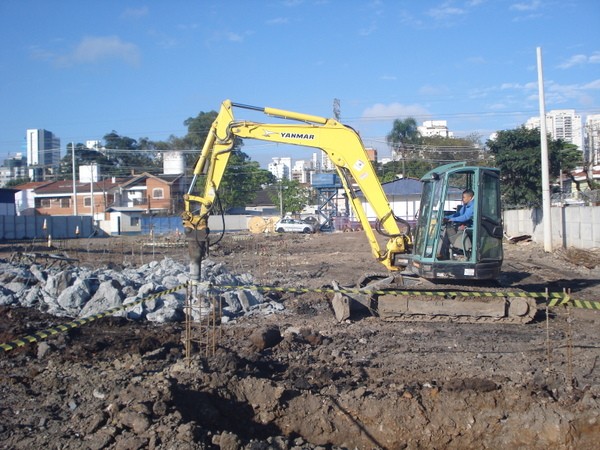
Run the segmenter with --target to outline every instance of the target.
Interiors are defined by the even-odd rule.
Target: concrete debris
[[[136,303],[133,307],[123,309],[113,314],[133,320],[145,320],[160,323],[184,320],[186,288],[151,299],[154,294],[186,284],[188,280],[188,266],[167,257],[160,261],[153,261],[138,268],[127,268],[120,270],[109,268],[96,270],[80,267],[58,268],[34,264],[28,267],[0,260],[0,305],[7,305],[36,308],[43,312],[61,317],[84,318],[124,305]],[[196,321],[213,310],[207,299],[216,297],[221,303],[221,313],[226,322],[244,314],[271,314],[284,309],[283,305],[265,298],[259,291],[246,287],[254,282],[250,274],[235,274],[228,271],[225,265],[204,259],[201,273],[202,281],[197,287],[197,304],[207,303],[205,308],[200,307],[194,314]],[[221,291],[214,288],[220,286],[228,286]]]

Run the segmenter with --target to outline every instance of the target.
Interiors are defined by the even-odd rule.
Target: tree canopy
[[[283,211],[281,211],[282,216],[288,213],[299,213],[307,205],[311,197],[310,189],[303,186],[296,180],[283,179],[278,184],[276,190],[269,192],[269,197],[274,204],[279,205],[282,203]]]
[[[541,147],[540,133],[538,129],[530,129],[522,126],[516,129],[499,131],[495,138],[487,141],[487,146],[495,158],[496,166],[501,170],[501,187],[504,203],[509,206],[539,207],[542,202]],[[581,153],[569,145],[560,140],[555,140],[548,137],[549,173],[550,177],[558,177],[561,171],[568,171],[574,168],[581,160]]]
[[[235,150],[230,157],[229,162],[220,185],[219,192],[219,197],[224,210],[234,207],[244,206],[253,200],[258,190],[264,185],[274,183],[274,176],[268,171],[260,168],[259,163],[251,160],[249,156],[240,150]]]
[[[416,119],[410,117],[404,120],[396,119],[390,132],[386,137],[386,141],[392,149],[393,161],[388,163],[384,166],[378,165],[377,172],[382,182],[394,181],[398,176],[419,178],[432,169],[441,165],[456,161],[466,161],[470,164],[476,165],[486,162],[486,156],[480,147],[480,136],[475,134],[462,138],[452,138],[440,136],[423,137],[418,130]]]

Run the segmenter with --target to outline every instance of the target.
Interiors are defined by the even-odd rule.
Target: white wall
[[[571,247],[585,249],[600,248],[600,206],[569,206],[565,207],[551,207],[552,233],[552,247]],[[512,210],[503,212],[504,230],[508,236],[531,235],[534,242],[544,243],[544,217],[541,209],[533,209],[531,210]]]

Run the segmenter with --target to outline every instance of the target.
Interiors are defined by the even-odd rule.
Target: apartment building
[[[585,130],[585,136],[586,160],[591,162],[595,166],[600,166],[600,114],[595,115],[588,115],[586,119]]]
[[[273,174],[276,178],[278,180],[290,179],[292,170],[292,157],[273,157],[272,162],[268,164],[267,170]]]
[[[10,181],[20,179],[28,178],[27,160],[23,157],[22,153],[17,153],[15,156],[5,159],[3,164],[0,168],[0,186],[4,186]]]
[[[546,113],[546,129],[553,139],[560,139],[566,142],[576,145],[579,150],[584,151],[583,138],[582,118],[572,109],[565,109],[563,110],[552,110]],[[525,127],[531,129],[540,128],[541,124],[539,117],[532,117],[525,122]]]
[[[44,181],[53,178],[57,171],[60,159],[60,139],[51,132],[44,129],[27,129],[26,134],[28,171],[29,178],[33,181]]]
[[[446,138],[454,138],[454,133],[449,130],[447,124],[447,120],[431,120],[429,121],[424,121],[422,126],[418,126],[417,129],[422,137],[431,137],[438,136]]]

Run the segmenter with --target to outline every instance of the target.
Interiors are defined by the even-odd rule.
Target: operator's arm
[[[473,215],[474,211],[474,201],[470,201],[470,202],[462,207],[460,211],[458,211],[450,216],[447,217],[448,220],[452,222],[464,223],[466,224],[472,222]]]

